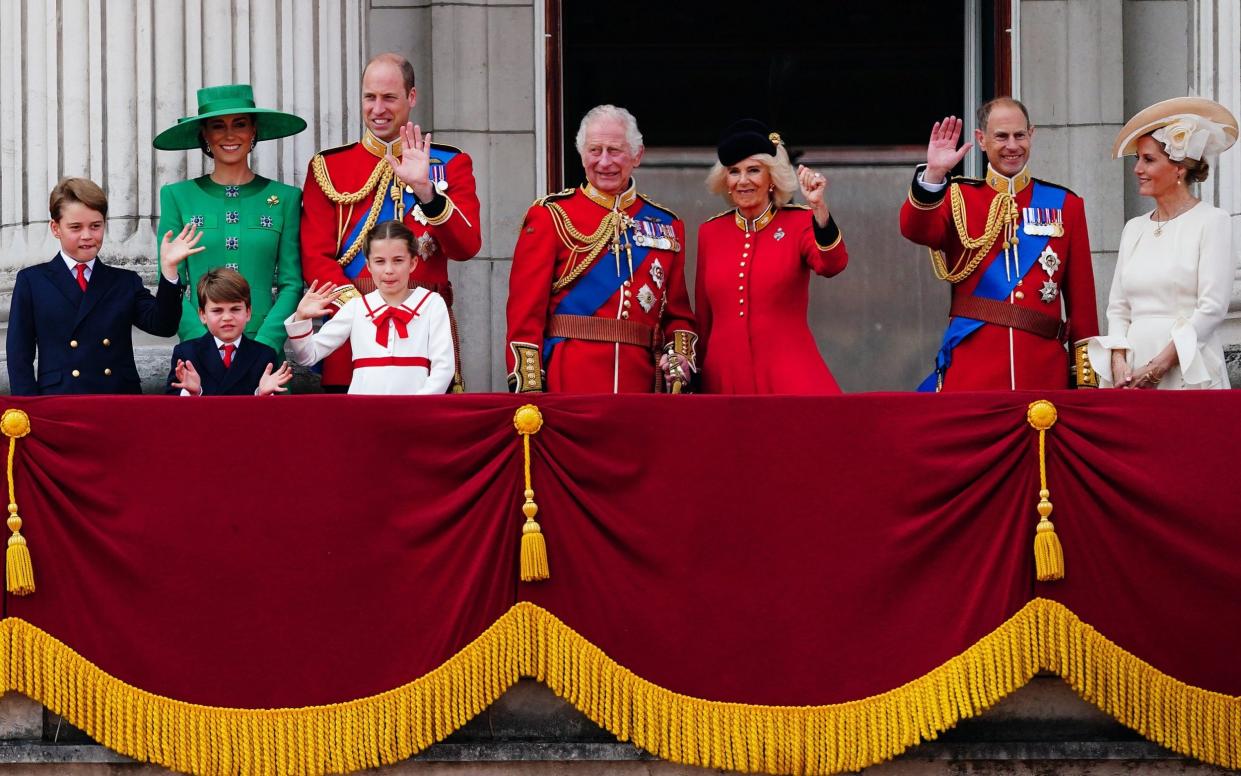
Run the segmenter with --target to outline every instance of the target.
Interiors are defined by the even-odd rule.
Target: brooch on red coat
[[[637,300],[645,312],[649,313],[653,307],[655,302],[655,295],[649,286],[644,284],[637,294]]]
[[[664,282],[665,276],[663,268],[659,258],[655,258],[652,263],[649,272],[650,276],[656,287],[661,289]]]
[[[1044,282],[1041,288],[1041,300],[1045,303],[1050,303],[1055,300],[1058,292],[1058,286],[1054,281],[1049,280]]]
[[[1049,277],[1053,276],[1061,265],[1061,260],[1049,244],[1043,251],[1038,260],[1040,264]]]
[[[438,245],[434,237],[428,232],[421,235],[417,238],[417,250],[418,256],[422,259],[427,259],[437,251]]]
[[[785,235],[783,228],[779,226],[773,235],[774,240],[779,241],[783,239]]]

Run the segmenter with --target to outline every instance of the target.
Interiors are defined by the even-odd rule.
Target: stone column
[[[1241,0],[1191,0],[1189,47],[1189,78],[1191,93],[1218,101],[1241,118]],[[1208,180],[1199,188],[1202,199],[1230,212],[1232,219],[1234,252],[1241,256],[1241,147],[1235,146],[1215,161]],[[1222,334],[1230,365],[1231,380],[1234,387],[1241,387],[1241,267],[1234,283],[1228,316],[1223,325]]]
[[[62,176],[86,176],[103,186],[109,197],[108,236],[100,256],[153,277],[157,246],[158,193],[163,184],[204,173],[204,158],[199,151],[165,152],[152,149],[152,137],[182,116],[196,112],[196,89],[204,85],[251,82],[259,105],[294,112],[309,121],[308,130],[293,138],[259,144],[252,161],[260,174],[300,186],[313,151],[355,139],[361,119],[355,86],[360,78],[369,2],[356,0],[7,0],[0,4],[0,311],[6,320],[15,270],[50,258],[58,248],[47,227],[47,199],[52,186]]]
[[[1020,7],[1020,92],[1036,127],[1031,164],[1034,175],[1065,185],[1084,198],[1093,257],[1100,317],[1105,309],[1124,219],[1124,171],[1121,163],[1110,160],[1111,143],[1124,122],[1123,85],[1129,63],[1122,61],[1123,20],[1121,0],[1022,0]]]

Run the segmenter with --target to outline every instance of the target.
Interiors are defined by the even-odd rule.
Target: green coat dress
[[[174,236],[188,223],[196,221],[203,235],[198,245],[207,249],[188,258],[180,267],[181,281],[188,284],[178,335],[182,342],[204,335],[206,329],[199,319],[196,285],[200,277],[210,269],[227,266],[238,270],[251,286],[252,316],[244,334],[282,353],[286,336],[283,320],[294,312],[302,294],[302,277],[299,244],[301,190],[260,176],[241,186],[223,186],[212,181],[208,175],[163,186],[160,193],[160,213],[157,242],[170,230]]]

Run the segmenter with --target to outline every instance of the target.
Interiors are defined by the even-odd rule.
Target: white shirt
[[[294,361],[305,366],[313,365],[340,347],[346,340],[350,341],[354,369],[348,393],[376,395],[435,395],[447,392],[455,370],[455,353],[446,303],[439,294],[423,289],[413,289],[400,307],[413,313],[406,336],[400,337],[395,321],[388,321],[387,346],[378,344],[375,319],[381,317],[388,306],[378,290],[350,300],[315,333],[310,320],[296,320],[293,314],[285,322]]]
[[[88,283],[92,275],[96,259],[92,259],[86,262],[80,262],[66,255],[62,252],[59,254],[76,281],[77,277],[77,272],[76,267],[80,264],[84,264],[86,268],[85,277]]]

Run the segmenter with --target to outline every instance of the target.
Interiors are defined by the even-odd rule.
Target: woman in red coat
[[[844,269],[849,258],[839,229],[832,219],[825,199],[826,179],[802,165],[794,172],[779,136],[758,121],[746,119],[729,127],[718,149],[718,160],[707,180],[710,191],[723,195],[734,208],[709,220],[699,228],[697,249],[696,314],[700,336],[701,387],[705,393],[763,394],[836,394],[841,392],[820,354],[807,322],[810,272],[830,278]],[[809,207],[789,204],[799,187]]]

